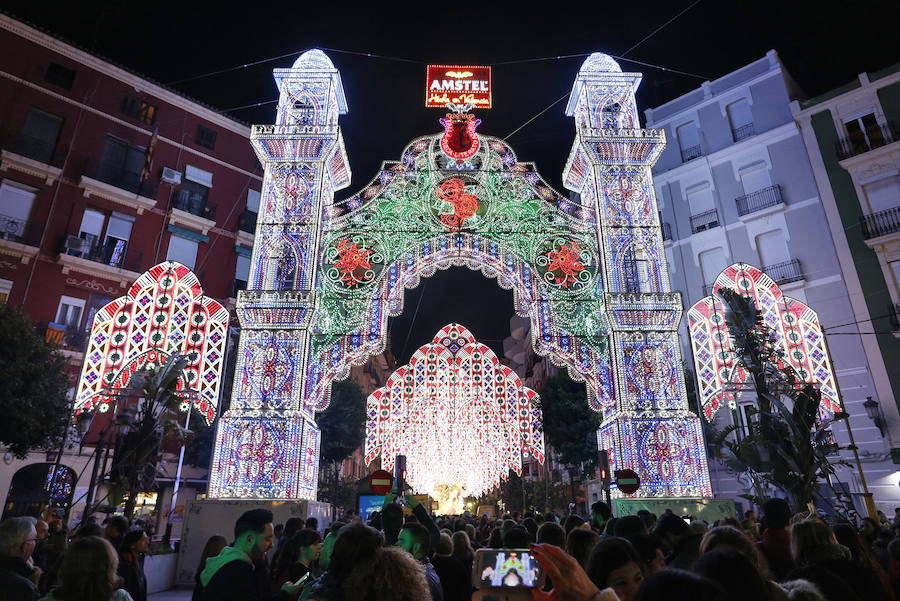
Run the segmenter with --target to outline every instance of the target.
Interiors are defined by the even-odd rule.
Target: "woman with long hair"
[[[195,574],[195,587],[192,596],[192,601],[199,601],[201,594],[202,586],[200,580],[200,575],[205,567],[208,559],[212,557],[218,556],[227,545],[227,541],[224,536],[216,535],[212,535],[207,541],[202,552],[199,564]]]
[[[277,561],[272,568],[272,579],[277,591],[286,581],[295,582],[310,571],[310,565],[319,555],[322,539],[320,533],[316,530],[305,528],[297,532],[292,538],[285,542],[282,553],[280,553]]]
[[[110,543],[102,538],[94,536],[86,536],[72,543],[62,561],[58,577],[59,584],[52,589],[51,593],[44,597],[42,601],[133,601],[128,592],[120,588],[121,580],[117,574],[118,556]]]
[[[147,601],[147,581],[143,569],[143,558],[149,548],[149,538],[143,530],[137,529],[125,533],[119,549],[119,560],[118,573],[123,579],[123,587],[131,596],[134,601]]]

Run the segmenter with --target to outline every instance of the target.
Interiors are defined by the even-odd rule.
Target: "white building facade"
[[[686,309],[710,293],[716,277],[727,267],[741,261],[761,268],[780,286],[785,295],[796,298],[817,311],[823,331],[841,334],[829,337],[833,363],[860,452],[864,471],[878,506],[891,516],[900,498],[900,487],[885,480],[894,470],[889,436],[884,437],[862,405],[870,395],[879,399],[889,422],[896,423],[897,410],[886,379],[882,355],[867,353],[864,334],[866,324],[857,325],[851,297],[802,134],[791,113],[791,100],[800,94],[774,50],[764,57],[663,105],[646,111],[647,127],[665,129],[669,143],[653,171],[673,289],[681,291]],[[748,486],[717,461],[710,460],[711,480],[716,497],[732,498],[746,509],[746,502],[737,496],[746,492]],[[838,468],[842,488],[852,496],[858,509],[863,510],[862,484],[856,468]],[[716,413],[717,427],[732,423],[745,428],[749,399]],[[679,331],[686,367],[694,370],[687,326],[683,321]],[[842,423],[833,428],[837,444],[843,448],[850,444],[847,430]],[[841,450],[841,457],[852,461],[852,452]]]

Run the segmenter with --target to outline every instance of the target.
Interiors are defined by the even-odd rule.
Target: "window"
[[[868,203],[870,212],[875,213],[900,206],[900,178],[896,175],[890,175],[890,176],[867,183],[863,185],[864,192]]]
[[[729,264],[727,255],[722,247],[719,247],[701,252],[698,257],[704,284],[707,288],[704,290],[707,294],[712,291],[712,286],[719,275]]]
[[[789,261],[790,257],[784,234],[781,230],[774,230],[756,236],[756,244],[759,254],[761,263],[764,269]],[[780,279],[776,274],[767,274],[777,281]]]
[[[120,105],[120,112],[141,122],[150,125],[154,125],[157,118],[157,108],[156,106],[138,98],[125,94]]]
[[[193,270],[195,266],[198,249],[198,241],[172,234],[170,238],[166,259],[179,262]]]
[[[36,196],[35,189],[5,179],[0,186],[0,237],[8,240],[21,241],[24,236],[30,214]]]
[[[7,304],[8,298],[11,292],[13,282],[9,280],[0,279],[0,305],[4,305]]]
[[[124,263],[126,251],[130,240],[130,236],[135,218],[121,213],[113,212],[108,221],[104,241],[104,262],[111,265],[120,266]]]
[[[747,99],[742,99],[727,105],[726,110],[733,136],[734,141],[738,142],[746,138],[751,136],[755,133],[753,125],[753,121],[749,103]]]
[[[55,323],[66,325],[67,330],[77,330],[81,323],[81,319],[85,304],[85,300],[66,296],[61,297],[56,317]]]
[[[712,188],[707,182],[690,188],[686,190],[686,195],[691,215],[700,215],[715,209],[715,203]]]
[[[845,122],[845,126],[847,131],[849,144],[854,151],[859,152],[884,145],[885,142],[883,133],[873,112]]]
[[[258,213],[259,212],[260,192],[249,188],[247,199],[247,210]]]
[[[145,148],[133,145],[111,135],[107,135],[101,156],[97,175],[97,179],[131,192],[138,193],[141,185],[141,175],[145,161]]]
[[[644,249],[632,246],[628,250],[624,258],[623,263],[625,278],[625,292],[632,293],[647,292],[651,292],[649,266]]]
[[[175,207],[181,210],[189,212],[196,215],[201,215],[207,217],[206,212],[207,202],[209,191],[212,186],[212,180],[213,174],[190,165],[186,165],[184,179],[175,202]]]
[[[106,216],[103,212],[93,209],[86,209],[84,213],[79,231],[79,237],[88,242],[90,247],[96,247],[99,243],[103,231],[103,227],[106,220]]]
[[[214,149],[217,135],[217,132],[201,125],[198,125],[195,137],[195,143],[198,145],[211,150]]]
[[[92,328],[95,315],[102,308],[112,300],[111,298],[93,294],[91,294],[88,301],[86,311],[86,315],[84,323],[84,329],[89,330]]]
[[[771,181],[767,167],[764,163],[756,163],[756,164],[740,169],[740,178],[744,194],[750,194],[762,190],[771,186]]]
[[[689,161],[702,155],[698,128],[694,121],[680,126],[676,130],[676,135],[678,139],[681,152],[682,160],[685,162]]]
[[[49,62],[44,78],[45,81],[59,87],[69,90],[72,88],[76,73],[74,70],[53,62]]]
[[[249,280],[250,262],[250,258],[244,255],[238,255],[236,264],[234,288],[233,293],[236,298],[237,290],[245,290]]]
[[[31,106],[27,114],[22,128],[16,141],[15,149],[16,153],[46,164],[51,164],[63,121],[62,117],[47,112]]]

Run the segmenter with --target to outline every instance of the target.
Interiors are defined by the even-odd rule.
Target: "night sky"
[[[808,97],[851,81],[859,72],[876,70],[900,61],[900,3],[896,1],[739,2],[715,0],[660,2],[519,3],[377,2],[358,10],[349,2],[251,2],[239,6],[226,2],[48,2],[5,0],[3,10],[73,43],[222,110],[275,100],[278,94],[270,73],[274,67],[290,67],[297,54],[218,75],[174,83],[187,78],[316,47],[324,48],[341,73],[350,111],[340,122],[353,174],[352,186],[338,193],[339,199],[350,195],[373,178],[384,160],[396,159],[412,138],[439,131],[440,109],[424,109],[424,73],[426,63],[492,64],[494,109],[479,112],[480,132],[505,137],[569,91],[584,56],[525,62],[514,61],[600,51],[619,57],[649,34],[653,34],[624,57],[699,75],[693,77],[619,60],[624,69],[645,74],[637,99],[640,110],[660,104],[761,57],[774,48]],[[425,285],[407,293],[405,313],[391,325],[392,349],[402,362],[448,321],[459,321],[499,353],[512,311],[511,294],[478,273],[456,268],[422,281]],[[573,121],[564,115],[565,98],[508,140],[521,160],[534,161],[546,180],[561,190],[561,171],[573,140]],[[274,104],[228,112],[247,123],[273,122]],[[653,35],[655,30],[687,7],[688,11]],[[362,56],[350,52],[380,55],[391,59]]]

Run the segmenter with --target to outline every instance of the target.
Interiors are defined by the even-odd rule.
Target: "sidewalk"
[[[154,594],[148,596],[148,601],[190,601],[192,594],[192,589],[170,589],[170,590]]]

